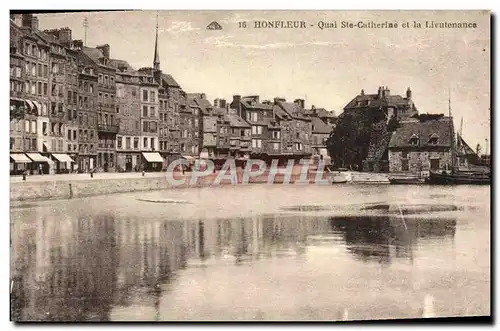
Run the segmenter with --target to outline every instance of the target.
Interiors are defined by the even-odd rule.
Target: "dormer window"
[[[437,134],[433,133],[430,138],[429,140],[429,144],[435,145],[438,144],[439,136]]]
[[[413,134],[410,138],[409,142],[410,142],[411,145],[418,145],[419,141],[419,137],[415,134]]]

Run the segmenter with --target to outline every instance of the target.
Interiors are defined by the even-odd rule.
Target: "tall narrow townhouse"
[[[97,103],[97,133],[98,137],[97,154],[97,167],[99,171],[110,172],[115,171],[116,159],[116,137],[119,127],[116,115],[116,106],[115,102],[116,86],[116,69],[110,64],[110,47],[107,43],[93,48],[83,46],[83,52],[94,64],[97,71],[98,78],[97,89],[98,98]]]
[[[119,123],[119,131],[117,137],[117,163],[118,171],[127,171],[125,172],[137,171],[141,168],[142,160],[140,141],[141,137],[141,87],[139,78],[140,73],[133,69],[126,61],[120,60],[112,60],[112,65],[117,68],[116,92],[116,110]]]

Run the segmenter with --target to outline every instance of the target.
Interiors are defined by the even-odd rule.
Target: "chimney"
[[[298,105],[301,110],[303,110],[305,107],[305,100],[303,99],[295,99],[294,102],[297,106]]]
[[[386,86],[384,92],[384,96],[389,96],[390,94],[390,88],[389,90],[388,86]]]
[[[383,90],[382,86],[379,86],[378,93],[378,97],[380,100],[383,96]]]
[[[59,37],[59,41],[63,43],[67,43],[71,42],[72,38],[72,31],[69,27],[65,27],[60,30]]]
[[[220,100],[219,98],[215,98],[213,102],[214,108],[220,108]]]
[[[219,104],[220,102],[219,107],[222,108],[229,108],[226,106],[228,106],[225,99],[220,99]]]
[[[316,109],[315,105],[311,105],[311,110],[315,113],[316,113]]]
[[[106,44],[102,45],[96,46],[96,49],[100,50],[103,54],[105,58],[110,59],[110,46],[109,44]]]
[[[201,93],[200,96],[201,99],[206,100],[206,94],[205,93]]]
[[[410,88],[411,87],[408,87],[406,93],[406,95],[407,99],[411,99],[412,97],[412,92]]]
[[[241,95],[233,95],[233,100],[232,104],[235,104],[232,107],[232,108],[236,107],[240,104],[241,100]]]
[[[361,91],[361,96],[364,96],[365,95],[364,90],[363,88]]]
[[[286,102],[286,99],[285,98],[275,97],[274,100],[274,104],[278,104],[278,102]]]
[[[39,25],[38,22],[38,18],[32,14],[23,14],[22,19],[22,26],[30,28],[34,30],[38,30]]]

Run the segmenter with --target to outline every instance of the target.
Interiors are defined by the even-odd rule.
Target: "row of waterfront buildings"
[[[334,129],[336,118],[333,112],[320,108],[305,109],[305,102],[301,98],[289,103],[285,99],[259,100],[259,96],[243,97],[235,94],[231,101],[217,98],[211,104],[204,93],[186,93],[173,77],[160,69],[158,34],[157,26],[153,65],[135,70],[125,60],[112,58],[110,44],[88,47],[80,40],[72,40],[72,31],[67,28],[40,31],[37,17],[31,14],[11,15],[10,26],[10,138],[11,172],[16,173],[29,169],[34,172],[53,173],[72,171],[86,172],[91,170],[106,171],[162,170],[175,159],[183,157],[191,161],[198,158],[224,161],[228,158],[242,159],[257,158],[266,160],[279,159],[283,162],[291,158],[326,157],[326,141]]]

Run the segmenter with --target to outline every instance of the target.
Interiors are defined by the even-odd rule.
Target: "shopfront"
[[[148,171],[161,171],[162,169],[163,161],[164,161],[160,154],[157,152],[143,152],[142,154],[145,161],[143,170]]]
[[[24,153],[14,153],[10,154],[10,174],[13,175],[20,175],[26,170],[28,170],[28,166],[32,163],[32,160],[27,157]]]

